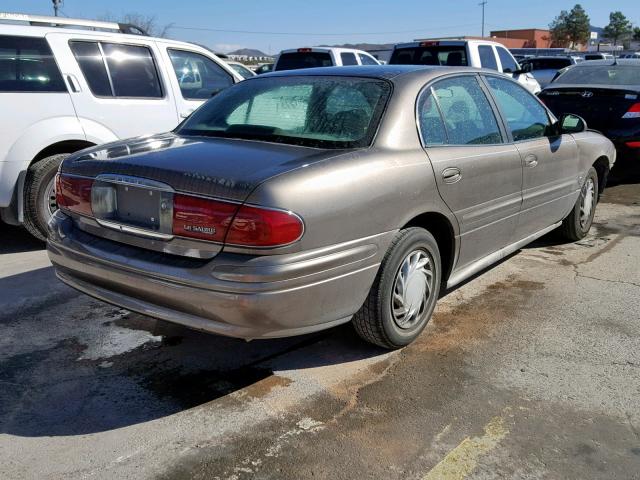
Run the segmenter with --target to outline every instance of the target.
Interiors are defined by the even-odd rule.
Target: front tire
[[[24,226],[31,234],[42,241],[46,241],[47,235],[47,224],[53,214],[57,208],[55,201],[55,175],[62,160],[70,154],[59,154],[44,158],[31,165],[28,170],[25,181],[24,198]]]
[[[561,228],[562,236],[571,241],[577,241],[582,239],[586,236],[590,229],[594,218],[598,195],[598,177],[595,168],[591,167],[587,174],[579,196],[570,214],[564,219]]]
[[[439,294],[441,278],[441,259],[437,243],[432,235],[423,228],[412,227],[400,231],[393,240],[384,258],[374,283],[364,304],[352,320],[355,330],[364,340],[384,348],[396,349],[407,345],[416,339],[430,320]]]

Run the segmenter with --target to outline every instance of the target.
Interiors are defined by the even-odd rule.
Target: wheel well
[[[610,167],[609,161],[607,157],[603,156],[595,161],[593,165],[597,173],[598,177],[598,192],[600,195],[604,191],[609,173]]]
[[[434,237],[437,243],[440,252],[443,269],[442,282],[445,284],[452,270],[455,253],[455,244],[453,227],[449,221],[444,215],[434,212],[427,212],[419,215],[407,223],[403,228],[414,227],[420,227],[429,231]]]
[[[82,140],[67,140],[50,145],[38,153],[33,159],[31,163],[34,163],[47,157],[58,154],[65,153],[72,153],[88,147],[94,146],[94,144],[90,142]]]

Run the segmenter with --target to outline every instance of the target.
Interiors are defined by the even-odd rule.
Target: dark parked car
[[[545,88],[555,77],[559,70],[576,64],[577,63],[575,59],[571,57],[553,56],[548,56],[544,57],[527,58],[519,62],[522,69],[530,72],[538,82],[542,88]]]
[[[466,67],[360,66],[286,71],[248,79],[210,99],[172,133],[120,142],[85,150],[64,160],[57,178],[58,211],[51,222],[48,251],[60,279],[79,290],[116,305],[201,330],[250,339],[303,334],[351,321],[362,338],[384,347],[397,348],[414,341],[430,319],[442,284],[451,287],[559,226],[567,239],[582,239],[590,229],[600,187],[616,156],[612,143],[597,133],[585,131],[579,117],[565,116],[560,123],[522,86],[500,73]]]
[[[590,128],[600,131],[614,142],[619,152],[619,157],[640,159],[640,62],[635,60],[619,59],[617,61],[605,60],[595,60],[581,63],[566,70],[550,85],[539,94],[541,100],[558,116],[571,112],[582,116]]]

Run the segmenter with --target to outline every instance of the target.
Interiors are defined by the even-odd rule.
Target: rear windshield
[[[554,83],[573,84],[578,84],[583,85],[587,84],[604,85],[640,85],[640,63],[638,66],[626,65],[602,65],[596,66],[580,65],[569,69],[559,76]]]
[[[421,47],[399,48],[395,49],[388,64],[405,65],[431,65],[454,66],[468,66],[468,62],[466,50],[465,46],[427,46]]]
[[[193,114],[176,132],[183,135],[206,136],[255,140],[323,148],[361,148],[369,145],[373,139],[391,91],[391,85],[384,80],[349,77],[300,76],[296,77],[266,77],[247,80],[227,89],[210,100]]]
[[[281,54],[276,65],[275,70],[288,70],[332,66],[332,62],[330,54],[327,52],[293,52]]]

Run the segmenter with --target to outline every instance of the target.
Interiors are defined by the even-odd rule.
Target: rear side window
[[[45,39],[41,38],[0,35],[0,92],[66,92],[67,90],[50,48]]]
[[[476,77],[472,76],[461,76],[437,82],[433,87],[441,111],[443,116],[449,144],[456,145],[469,145],[496,144],[502,142],[502,137],[492,108]]]
[[[94,95],[104,97],[163,98],[163,92],[154,60],[150,50],[144,46],[78,41],[71,41],[70,47],[91,90]]]
[[[517,64],[509,52],[505,49],[501,47],[496,47],[500,61],[502,65],[503,72],[511,73],[518,70],[518,66]]]
[[[330,54],[327,52],[293,52],[281,54],[275,66],[275,71],[286,70],[301,69],[319,67],[332,66],[333,64]]]
[[[183,98],[188,99],[208,99],[214,94],[233,84],[233,78],[218,64],[206,56],[193,52],[172,49],[168,49],[168,53],[172,63],[176,77],[178,81]]]
[[[445,126],[436,101],[435,101],[432,88],[424,91],[419,100],[418,107],[418,115],[420,131],[424,145],[442,145],[447,143],[447,136]]]
[[[482,68],[487,68],[489,69],[498,70],[496,59],[492,47],[486,45],[482,45],[478,47],[479,54]]]
[[[340,55],[343,67],[344,66],[358,65],[356,58],[354,54],[355,53],[347,52],[342,52]]]
[[[529,140],[544,137],[548,130],[550,124],[550,120],[545,109],[529,92],[512,81],[494,77],[486,77],[488,83],[507,121],[508,126],[511,131],[514,141],[518,141]]]
[[[358,54],[360,61],[362,65],[378,65],[378,62],[373,58],[368,55],[362,54]]]

